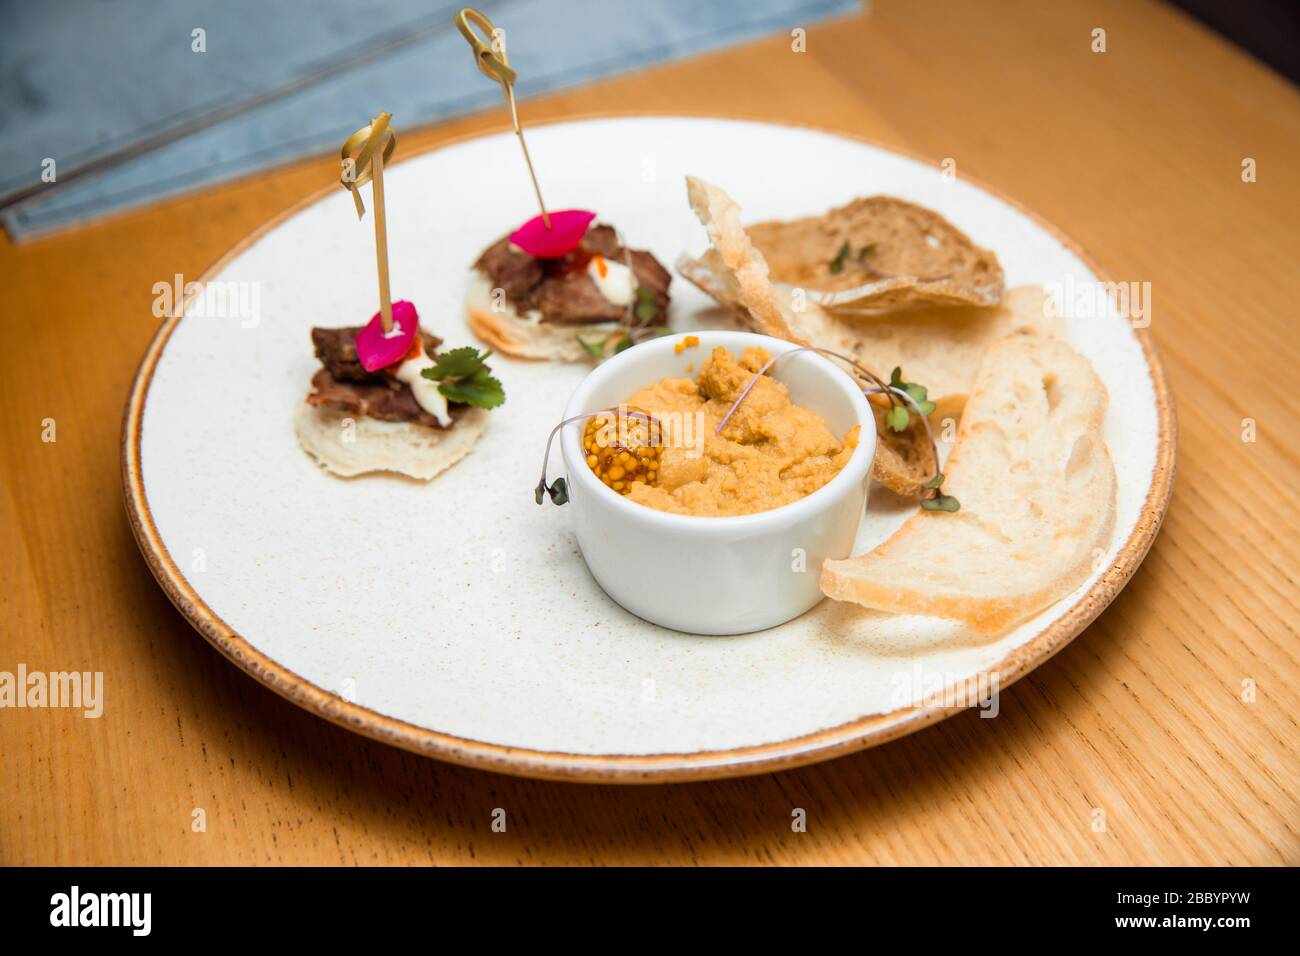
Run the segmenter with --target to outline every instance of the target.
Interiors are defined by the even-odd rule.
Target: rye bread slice
[[[1001,301],[1004,285],[1003,271],[995,253],[979,246],[938,212],[901,199],[879,195],[860,198],[819,216],[786,221],[767,221],[745,227],[751,240],[766,259],[772,281],[805,290],[813,300],[830,309],[879,311],[915,305],[992,306]]]

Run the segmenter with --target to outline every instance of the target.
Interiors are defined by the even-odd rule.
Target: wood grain
[[[1296,608],[1300,604],[1295,309],[1300,293],[1295,156],[1300,148],[1300,97],[1294,87],[1167,7],[1144,3],[874,2],[869,13],[809,30],[807,53],[793,53],[785,36],[548,97],[524,106],[538,120],[605,110],[700,110],[839,128],[957,164],[1066,229],[1117,279],[1152,282],[1155,334],[1179,405],[1180,455],[1176,492],[1161,537],[1129,586],[1084,636],[1004,695],[997,720],[968,713],[876,750],[791,772],[733,781],[634,788],[532,782],[451,767],[363,739],[300,711],[227,664],[172,609],[139,557],[122,511],[118,473],[119,414],[136,364],[154,330],[152,285],[177,273],[195,277],[250,229],[331,179],[335,163],[323,157],[31,244],[0,246],[1,357],[0,670],[103,670],[106,712],[96,721],[62,710],[0,710],[0,863],[915,863],[1300,863]],[[504,123],[496,111],[405,136],[412,148]],[[1089,52],[1093,28],[1106,28],[1108,53]],[[1242,158],[1257,160],[1258,182],[1241,182]],[[56,419],[57,442],[41,442],[42,419]],[[791,832],[793,809],[807,811],[807,833]],[[493,809],[506,810],[507,832],[492,831]],[[191,831],[193,809],[206,811],[206,832]],[[1255,420],[1257,441],[1241,440],[1246,418]]]

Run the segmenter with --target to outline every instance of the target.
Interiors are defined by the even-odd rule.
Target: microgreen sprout
[[[602,415],[610,414],[634,418],[641,418],[652,424],[654,420],[650,415],[617,406],[580,414],[565,419],[553,427],[548,436],[545,449],[540,480],[535,489],[535,503],[540,506],[548,495],[552,503],[558,506],[566,504],[569,499],[567,480],[563,477],[557,477],[554,482],[547,483],[547,467],[554,438],[559,431],[567,425]]]
[[[855,358],[824,348],[813,346],[802,346],[781,353],[771,358],[746,384],[715,430],[715,434],[720,434],[740,405],[761,378],[782,358],[802,352],[815,352],[847,363],[857,375],[856,380],[865,394],[883,394],[891,405],[884,417],[887,427],[896,432],[906,431],[912,417],[907,405],[912,406],[923,424],[928,438],[936,470],[934,477],[922,487],[933,494],[922,500],[921,505],[925,510],[954,512],[960,509],[959,500],[942,492],[943,474],[939,469],[939,458],[936,444],[927,416],[935,410],[935,404],[928,400],[925,387],[902,381],[900,368],[894,369],[888,384]]]

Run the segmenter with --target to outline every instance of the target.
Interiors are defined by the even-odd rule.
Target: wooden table
[[[1061,654],[1003,695],[999,720],[968,713],[881,748],[789,773],[714,783],[636,788],[538,783],[443,765],[359,737],[299,710],[230,666],[172,609],[139,556],[123,513],[118,473],[120,411],[136,364],[154,330],[152,285],[179,272],[191,279],[263,220],[331,181],[337,162],[326,157],[24,246],[0,248],[5,345],[0,350],[3,581],[0,669],[104,671],[106,712],[95,721],[61,710],[0,710],[0,864],[398,863],[1300,863],[1296,613],[1300,546],[1296,474],[1299,260],[1300,97],[1294,87],[1170,8],[1145,3],[883,2],[862,16],[809,29],[807,53],[794,53],[786,36],[549,97],[526,107],[533,120],[612,110],[687,110],[802,122],[851,131],[958,165],[1062,226],[1118,279],[1152,282],[1155,333],[1175,392],[1181,429],[1177,487],[1162,535],[1133,581],[1101,618]],[[404,152],[503,122],[497,111],[404,137]],[[791,811],[807,810],[807,833],[791,833]],[[1107,30],[1107,53],[1090,52],[1095,27]],[[1243,158],[1257,160],[1258,182],[1242,182]],[[492,832],[493,808],[508,811],[508,831]],[[45,418],[55,419],[57,442],[40,440]],[[1254,419],[1258,440],[1242,441],[1245,418]],[[194,832],[195,808],[203,809],[207,830]]]

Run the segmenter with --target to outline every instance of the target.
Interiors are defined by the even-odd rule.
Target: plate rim
[[[191,625],[233,664],[292,703],[349,730],[409,751],[464,766],[529,778],[588,783],[669,783],[745,776],[796,768],[877,746],[919,730],[966,709],[960,706],[910,706],[884,714],[870,715],[789,739],[720,750],[646,754],[584,754],[506,746],[445,733],[398,719],[349,701],[305,679],[256,648],[208,607],[171,557],[155,524],[144,487],[141,460],[142,419],[154,371],[172,334],[184,316],[188,300],[156,330],[135,372],[124,411],[120,441],[121,479],[125,508],[135,541],[162,590]],[[980,674],[996,669],[1000,688],[1006,688],[1054,656],[1093,622],[1130,580],[1157,536],[1169,504],[1176,467],[1177,427],[1172,395],[1149,328],[1134,328],[1153,385],[1158,421],[1157,451],[1151,478],[1135,527],[1105,571],[1068,610],[1039,633]],[[533,127],[625,119],[676,119],[742,122],[836,136],[941,169],[938,160],[854,133],[800,122],[709,112],[640,110],[585,113],[533,122]],[[265,235],[338,189],[332,184],[304,197],[244,236],[203,272],[198,281],[204,284]],[[1024,214],[1074,254],[1103,282],[1112,279],[1082,247],[1037,212],[978,179],[963,175],[962,179]],[[435,141],[401,161],[511,130],[506,125]]]

